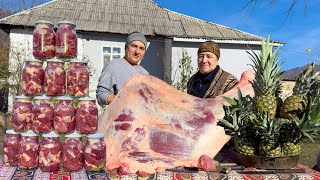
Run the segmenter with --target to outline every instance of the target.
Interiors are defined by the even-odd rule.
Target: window
[[[121,47],[104,46],[103,49],[103,65],[102,67],[106,64],[112,60],[121,58]]]

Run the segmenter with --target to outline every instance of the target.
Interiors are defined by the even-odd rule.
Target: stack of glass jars
[[[98,128],[97,118],[98,114],[95,98],[89,98],[89,80],[90,74],[87,66],[87,62],[77,59],[77,42],[76,27],[75,23],[68,21],[64,21],[58,22],[58,28],[55,34],[52,22],[42,20],[35,23],[36,27],[33,33],[33,55],[35,59],[26,59],[22,71],[21,82],[22,95],[16,97],[14,103],[12,117],[12,124],[13,130],[6,131],[6,135],[3,145],[3,155],[4,163],[26,169],[31,169],[39,166],[40,170],[47,172],[59,171],[61,163],[64,169],[71,172],[81,170],[84,165],[84,147],[80,137],[89,135],[89,139],[86,144],[86,160],[87,164],[85,169],[88,171],[97,171],[103,169],[105,162],[105,145],[103,139],[103,135],[95,135],[91,137],[90,134],[95,133]],[[67,137],[62,145],[60,136]],[[42,141],[39,145],[39,139]],[[93,163],[92,159],[96,159]]]

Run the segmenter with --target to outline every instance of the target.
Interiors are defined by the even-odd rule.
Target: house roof
[[[54,0],[49,2],[21,12],[7,17],[0,20],[0,26],[23,26],[34,27],[34,23],[38,20],[49,20],[54,22],[56,27],[58,21],[67,20],[75,21],[77,25],[77,31],[106,32],[111,33],[128,34],[134,31],[138,31],[146,35],[153,36],[159,36],[185,38],[198,38],[218,40],[253,41],[261,41],[262,37],[251,34],[227,27],[210,22],[205,21],[181,14],[171,11],[160,6],[150,0]]]

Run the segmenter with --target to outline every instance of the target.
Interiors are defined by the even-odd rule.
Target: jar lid
[[[39,135],[37,134],[36,134],[32,131],[29,131],[21,133],[21,136],[33,137],[37,137]]]
[[[34,100],[52,100],[52,97],[46,96],[47,95],[44,95],[40,96],[36,96],[35,95]]]
[[[65,62],[59,59],[54,58],[52,59],[48,59],[47,62],[59,62],[61,63]]]
[[[55,99],[60,100],[73,100],[73,98],[66,96],[59,96]]]
[[[86,137],[94,139],[99,139],[104,138],[104,134],[100,132],[96,132],[98,133],[91,134]]]
[[[26,59],[23,61],[28,62],[39,62],[43,63],[43,61],[36,59],[29,58],[31,59]]]
[[[94,100],[95,102],[96,98],[90,97],[84,97],[77,99],[80,101],[93,101]]]
[[[39,20],[35,22],[35,25],[42,23],[46,23],[49,24],[54,25],[52,21],[44,20]]]
[[[69,62],[72,63],[83,63],[87,64],[89,62],[86,61],[75,58],[76,59],[73,59]]]
[[[70,134],[69,134],[64,137],[68,138],[81,138],[82,137],[79,133],[75,132]]]
[[[22,95],[14,97],[17,99],[30,99],[31,101],[31,97],[26,96]]]
[[[49,133],[43,134],[42,137],[44,137],[48,138],[46,137],[51,138],[51,137],[54,138],[59,137],[59,134],[58,134],[53,131],[52,131]]]
[[[6,134],[20,134],[20,133],[15,131],[12,129],[8,130],[6,130]]]
[[[58,25],[61,24],[70,24],[75,25],[77,24],[73,21],[60,21],[59,20]]]

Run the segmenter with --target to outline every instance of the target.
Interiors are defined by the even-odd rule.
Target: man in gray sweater
[[[96,95],[97,100],[100,105],[104,105],[108,104],[113,101],[118,90],[120,90],[129,78],[136,73],[149,74],[143,67],[138,64],[143,58],[145,54],[146,50],[147,41],[144,35],[140,33],[136,32],[131,34],[127,38],[125,46],[125,55],[123,58],[117,59],[111,61],[106,65],[104,67],[100,76],[99,81],[97,86]]]

